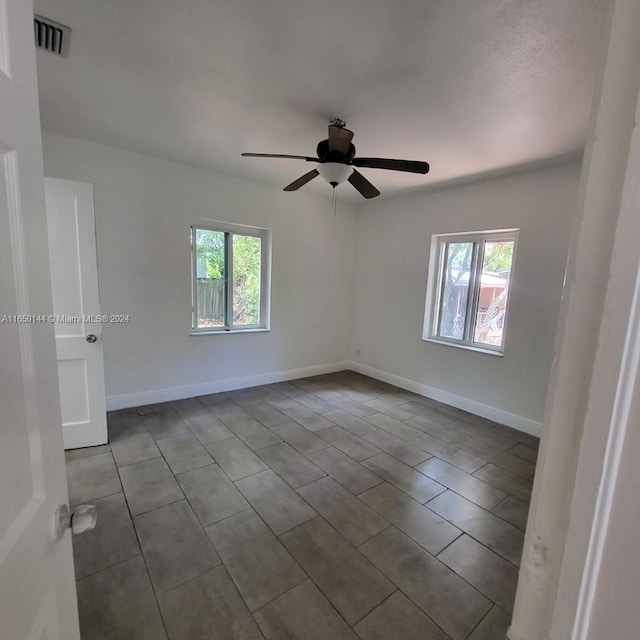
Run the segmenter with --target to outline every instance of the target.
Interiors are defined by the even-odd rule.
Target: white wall
[[[574,163],[373,203],[361,207],[358,218],[358,241],[356,266],[354,327],[351,358],[363,365],[419,383],[426,393],[534,433],[542,421],[572,223],[576,206],[580,166]],[[521,228],[513,274],[504,358],[421,341],[431,238],[433,234],[515,228]]]
[[[131,324],[103,326],[107,398],[111,407],[134,405],[180,395],[194,395],[218,388],[212,383],[339,362],[344,359],[352,317],[351,299],[355,237],[355,212],[345,201],[334,218],[330,197],[324,199],[303,193],[291,195],[269,186],[76,139],[45,133],[43,139],[46,176],[90,182],[94,185],[99,280],[102,314],[131,314]],[[197,219],[212,219],[270,228],[273,234],[271,331],[266,333],[189,336],[191,303],[189,227]]]
[[[83,181],[94,184],[100,292],[103,314],[131,314],[131,324],[104,326],[106,388],[111,408],[209,392],[228,386],[270,381],[269,375],[312,368],[352,360],[376,375],[384,372],[418,384],[415,389],[533,432],[542,418],[580,166],[566,165],[399,198],[364,203],[358,207],[342,202],[335,218],[329,200],[300,192],[293,196],[271,186],[46,132],[43,139],[46,175]],[[421,341],[431,234],[521,227],[514,274],[504,359]],[[272,332],[237,335],[190,336],[190,288],[189,223],[204,217],[273,229]]]

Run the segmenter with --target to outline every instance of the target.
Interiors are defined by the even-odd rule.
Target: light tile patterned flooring
[[[537,451],[537,439],[473,415],[349,371],[110,413],[108,417],[110,445],[66,452],[71,504],[94,503],[99,507],[99,527],[73,539],[82,640],[205,640],[298,638],[302,640],[502,640],[506,634],[514,598]]]

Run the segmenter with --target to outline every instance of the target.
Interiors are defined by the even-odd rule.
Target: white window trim
[[[271,230],[240,224],[206,219],[192,222],[190,229],[191,263],[191,327],[190,332],[191,336],[266,332],[270,331],[271,291],[271,271],[272,237]],[[261,321],[260,325],[232,326],[198,328],[196,303],[197,295],[197,255],[195,249],[195,235],[196,229],[201,229],[257,237],[261,238],[261,273],[260,296],[260,317]],[[232,304],[232,291],[230,286],[227,292],[226,305]],[[233,248],[229,245],[227,262],[232,264],[233,256]],[[229,274],[225,274],[226,279]]]
[[[504,356],[505,344],[510,304],[507,304],[503,326],[503,339],[501,347],[473,342],[472,336],[466,339],[456,339],[448,338],[437,335],[437,328],[440,310],[440,300],[442,293],[442,273],[444,257],[443,244],[454,239],[459,242],[498,241],[513,240],[514,246],[511,274],[509,282],[511,288],[516,260],[516,254],[518,242],[519,229],[506,229],[470,232],[438,234],[432,236],[431,245],[426,297],[422,340],[428,342],[444,345],[500,357]],[[475,317],[477,301],[475,297],[469,301],[469,306],[467,311],[468,317]]]

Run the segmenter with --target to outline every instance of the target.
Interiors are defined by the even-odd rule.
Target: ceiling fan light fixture
[[[334,187],[346,181],[353,171],[353,167],[342,163],[331,162],[319,163],[317,169],[323,179],[328,183]]]
[[[245,157],[296,159],[316,163],[316,167],[283,188],[287,192],[296,191],[319,176],[333,188],[334,202],[337,186],[347,181],[366,199],[374,198],[380,195],[380,191],[363,175],[359,172],[358,168],[389,170],[421,174],[428,174],[429,166],[427,162],[373,157],[356,157],[356,150],[352,141],[354,132],[346,128],[343,120],[331,119],[328,129],[328,138],[319,142],[316,149],[317,157],[282,154],[252,153],[241,153]]]

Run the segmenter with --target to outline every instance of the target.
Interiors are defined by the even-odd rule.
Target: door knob
[[[94,343],[96,342],[98,338],[97,338],[96,334],[88,334],[86,337],[86,341],[89,343]]]
[[[56,509],[55,518],[55,536],[59,541],[63,536],[66,530],[70,528],[73,534],[81,534],[96,527],[98,516],[96,505],[80,505],[76,507],[71,511],[67,505],[63,504]]]

